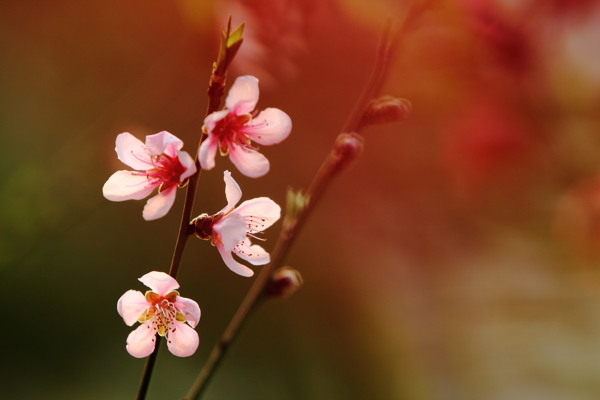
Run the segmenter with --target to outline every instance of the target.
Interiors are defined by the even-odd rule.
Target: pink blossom
[[[234,208],[241,198],[242,193],[238,184],[231,176],[230,171],[224,171],[225,188],[228,205],[218,213],[212,216],[203,214],[194,220],[196,235],[202,239],[210,239],[212,244],[216,246],[228,268],[240,275],[249,277],[253,275],[253,271],[233,259],[232,253],[254,265],[263,265],[270,262],[270,255],[260,246],[251,244],[250,238],[261,239],[257,236],[280,218],[281,210],[279,206],[269,198],[263,197],[245,201],[239,207]]]
[[[138,279],[152,290],[144,294],[135,290],[129,290],[118,300],[117,309],[119,314],[127,325],[131,326],[137,321],[143,323],[128,335],[126,348],[130,355],[139,358],[146,357],[154,351],[156,340],[156,334],[166,337],[169,350],[176,356],[185,357],[192,355],[196,350],[199,344],[199,336],[193,328],[198,324],[200,317],[200,308],[195,301],[180,296],[176,289],[180,287],[176,280],[164,272],[153,271]]]
[[[252,146],[251,141],[264,145],[276,144],[286,139],[291,131],[292,125],[290,117],[284,112],[275,108],[268,108],[256,115],[254,109],[259,98],[258,79],[252,76],[243,76],[237,78],[230,90],[223,110],[208,115],[204,122],[204,128],[209,137],[201,144],[199,151],[199,159],[202,169],[209,170],[214,167],[217,147],[222,155],[229,155],[230,159],[242,174],[253,178],[265,175],[269,170],[269,160],[259,152],[257,147]]]
[[[147,136],[145,144],[127,132],[118,135],[116,141],[116,150],[119,160],[137,171],[117,171],[108,179],[103,188],[104,197],[112,201],[139,200],[148,196],[158,186],[158,194],[149,199],[143,211],[143,217],[146,221],[160,218],[167,214],[174,202],[177,187],[185,185],[187,179],[197,171],[195,163],[188,153],[181,150],[184,142],[168,132],[163,131],[156,134]]]

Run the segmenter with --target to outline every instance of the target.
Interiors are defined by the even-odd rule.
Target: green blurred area
[[[433,2],[402,41],[392,61],[385,93],[410,99],[414,110],[407,122],[366,129],[364,157],[330,187],[290,253],[287,264],[301,271],[306,285],[290,299],[265,304],[253,314],[210,385],[205,399],[390,399],[431,400],[597,399],[600,388],[600,306],[598,302],[600,187],[598,172],[600,84],[598,34],[600,30],[600,5],[595,1],[447,1]],[[216,169],[202,173],[195,214],[218,212],[225,204],[222,170],[231,170],[246,199],[267,195],[283,206],[287,187],[306,188],[352,109],[373,66],[378,34],[386,17],[403,18],[410,3],[388,0],[270,1],[39,1],[0,2],[0,136],[3,140],[0,181],[0,281],[4,289],[6,338],[0,346],[0,397],[8,399],[133,399],[144,363],[124,351],[128,328],[116,312],[116,301],[127,289],[146,290],[137,278],[152,270],[168,271],[179,222],[183,190],[167,218],[147,223],[141,216],[144,201],[113,203],[104,199],[100,189],[110,174],[123,167],[114,151],[116,134],[127,131],[140,138],[166,129],[183,140],[187,151],[193,154],[203,122],[209,73],[218,49],[219,30],[231,13],[234,25],[246,20],[246,39],[229,77],[254,73],[262,84],[258,108],[277,107],[290,114],[295,128],[284,143],[261,149],[271,162],[271,173],[257,180],[241,177],[227,158],[218,158]],[[183,296],[197,300],[202,310],[199,351],[183,360],[162,349],[147,399],[178,399],[184,395],[252,282],[229,271],[209,242],[190,240],[178,278]],[[281,223],[269,228],[265,248],[272,250]]]

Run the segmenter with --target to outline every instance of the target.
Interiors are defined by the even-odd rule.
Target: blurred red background
[[[205,399],[596,399],[600,390],[600,228],[599,132],[600,78],[600,4],[595,0],[575,1],[441,0],[432,2],[397,47],[383,93],[410,99],[413,111],[406,122],[367,128],[364,154],[352,170],[340,176],[327,191],[286,261],[303,274],[304,287],[289,300],[269,302],[252,315],[209,387]],[[276,107],[289,113],[295,127],[286,142],[262,150],[271,162],[271,173],[260,179],[243,178],[226,158],[218,158],[216,169],[202,174],[195,214],[216,212],[224,206],[222,170],[230,169],[243,190],[243,200],[265,195],[284,205],[286,188],[306,189],[342,126],[366,82],[374,62],[378,35],[387,17],[402,20],[412,2],[386,0],[236,1],[179,0],[129,1],[0,1],[0,132],[4,141],[0,180],[0,280],[4,288],[5,341],[1,346],[0,397],[14,399],[127,399],[134,398],[144,362],[130,357],[124,349],[128,328],[116,312],[116,300],[128,289],[145,290],[136,279],[151,270],[168,270],[183,200],[181,193],[168,217],[149,223],[140,218],[144,202],[111,203],[102,197],[101,186],[115,170],[124,168],[113,153],[116,135],[127,130],[140,138],[165,129],[183,139],[189,152],[196,148],[204,116],[208,78],[218,47],[219,31],[231,13],[234,25],[247,21],[246,40],[229,76],[252,74],[261,79],[259,108]],[[195,239],[188,244],[179,277],[182,295],[196,300],[202,309],[200,350],[192,357],[180,360],[162,348],[148,399],[182,398],[252,282],[228,271],[211,245]],[[281,223],[267,230],[267,250],[274,245]]]

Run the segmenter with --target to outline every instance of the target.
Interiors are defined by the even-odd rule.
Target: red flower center
[[[231,146],[236,145],[253,150],[258,150],[251,145],[251,140],[244,132],[244,126],[253,119],[251,114],[237,115],[230,113],[223,118],[217,121],[213,127],[212,134],[217,137],[219,146],[220,153],[224,156],[228,154]]]
[[[181,175],[187,170],[181,163],[177,157],[171,157],[164,153],[157,156],[152,156],[152,160],[154,168],[146,171],[143,175],[146,175],[148,179],[155,183],[161,182],[159,189],[159,193],[172,187],[172,186],[180,184]]]

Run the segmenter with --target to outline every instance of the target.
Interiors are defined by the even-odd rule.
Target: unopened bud
[[[331,156],[334,171],[337,172],[348,168],[354,164],[362,152],[364,140],[363,137],[356,133],[343,133],[338,136],[334,144]]]
[[[265,289],[265,296],[272,298],[287,298],[298,290],[303,283],[302,277],[298,271],[289,267],[284,267],[275,271],[271,277],[271,279]]]
[[[288,188],[287,192],[286,211],[286,218],[294,219],[298,217],[299,214],[304,211],[308,205],[310,200],[308,195],[302,192],[301,190],[295,191],[291,188]]]
[[[405,120],[412,108],[412,104],[409,100],[401,98],[397,98],[390,96],[383,96],[372,100],[371,100],[367,107],[362,119],[362,124],[365,125],[381,124]]]
[[[205,240],[211,240],[213,231],[212,229],[213,225],[219,221],[224,215],[221,213],[209,216],[208,214],[204,213],[191,221],[190,226],[191,231],[199,238]]]

